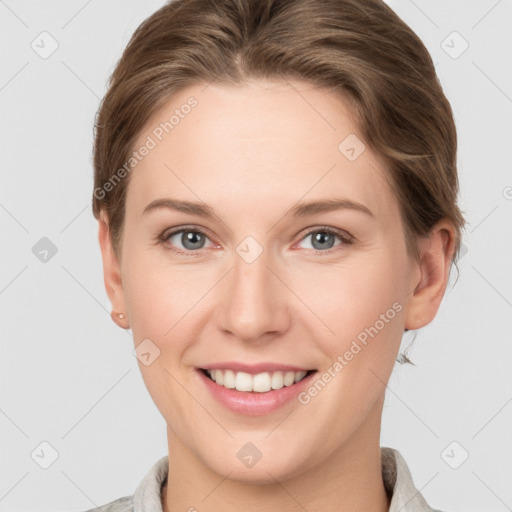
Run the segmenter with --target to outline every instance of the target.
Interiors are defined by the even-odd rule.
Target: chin
[[[222,475],[227,475],[228,480],[244,484],[259,485],[257,486],[271,485],[285,481],[294,476],[297,472],[295,464],[295,470],[292,470],[292,461],[287,462],[290,467],[284,468],[281,464],[275,465],[267,463],[264,467],[262,459],[253,468],[243,468],[227,465],[221,468],[211,468],[216,472]]]
[[[289,479],[304,471],[304,460],[297,456],[297,451],[293,449],[292,454],[287,454],[285,450],[280,450],[276,446],[259,451],[253,446],[242,444],[242,448],[238,448],[238,442],[234,457],[224,457],[220,460],[209,452],[204,462],[214,472],[232,481],[246,484],[261,485],[275,484],[277,480],[281,482]],[[224,447],[224,454],[231,452],[231,448]],[[251,455],[256,458],[250,460]]]

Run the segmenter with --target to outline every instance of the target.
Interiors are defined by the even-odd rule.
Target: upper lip
[[[198,367],[207,370],[219,369],[224,370],[231,370],[235,372],[245,372],[253,375],[266,372],[283,371],[292,371],[294,372],[309,371],[313,369],[309,368],[304,368],[297,366],[272,362],[263,362],[255,364],[250,364],[238,362],[229,361],[225,362],[221,362]]]

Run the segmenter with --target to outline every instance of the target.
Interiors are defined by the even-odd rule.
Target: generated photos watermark
[[[372,340],[403,308],[402,304],[398,302],[394,302],[391,308],[388,308],[385,313],[381,313],[373,325],[362,330],[352,341],[350,348],[338,356],[331,366],[320,375],[316,379],[309,388],[298,395],[298,400],[301,404],[306,405],[310,403],[312,398],[318,395],[326,386],[330,382],[347,366],[362,349],[367,346],[370,337]]]
[[[133,151],[131,155],[123,165],[100,187],[96,187],[93,194],[96,199],[101,200],[105,198],[108,192],[111,192],[119,182],[129,174],[164,138],[167,134],[171,133],[174,128],[198,105],[198,100],[191,95],[186,102],[176,109],[169,119],[158,124],[146,138],[143,144],[137,150]]]

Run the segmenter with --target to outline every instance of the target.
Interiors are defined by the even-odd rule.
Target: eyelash
[[[331,234],[339,238],[342,243],[327,250],[323,251],[314,249],[309,249],[315,254],[324,256],[325,255],[330,255],[338,250],[342,250],[343,246],[349,245],[353,244],[354,240],[352,236],[339,231],[328,226],[321,226],[307,232],[299,241],[300,242],[313,234],[318,232]],[[167,244],[167,240],[174,235],[187,231],[201,234],[208,238],[208,235],[201,230],[196,228],[193,226],[186,226],[171,232],[164,231],[159,238],[159,243],[163,245],[168,250],[181,255],[196,257],[201,256],[203,249],[199,249],[195,251],[189,250],[185,251],[176,249]]]

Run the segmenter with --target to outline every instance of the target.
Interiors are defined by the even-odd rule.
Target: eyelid
[[[188,231],[197,232],[202,234],[210,238],[209,231],[205,228],[200,226],[194,225],[185,225],[181,226],[177,226],[173,228],[169,228],[163,231],[159,238],[160,239],[164,240],[174,235],[184,231]]]
[[[315,225],[317,226],[312,226],[305,229],[299,240],[302,241],[305,237],[309,236],[313,233],[318,232],[326,232],[330,233],[339,237],[346,242],[350,242],[355,241],[355,238],[348,232],[344,230],[325,225]]]

